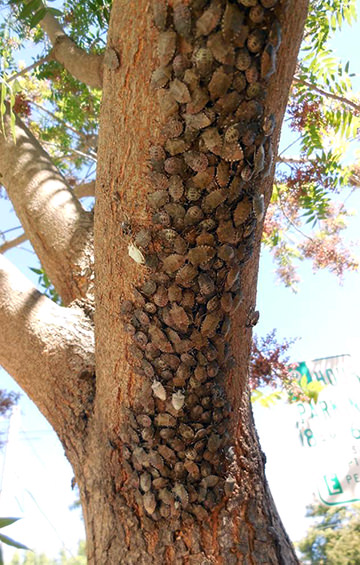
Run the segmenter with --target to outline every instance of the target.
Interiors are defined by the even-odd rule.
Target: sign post
[[[311,450],[315,483],[318,496],[323,505],[332,506],[360,502],[360,379],[353,369],[350,355],[342,355],[299,363],[290,374],[291,379],[298,380],[306,376],[309,382],[314,381],[319,381],[326,385],[320,393],[317,404],[297,403],[298,415],[296,424],[301,444],[305,449]]]

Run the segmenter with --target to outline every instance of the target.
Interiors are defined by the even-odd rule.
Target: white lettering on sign
[[[360,403],[360,380],[353,369],[349,354],[335,357],[321,359],[299,364],[291,373],[291,377],[302,378],[306,375],[309,383],[311,380],[323,382],[326,387],[320,392],[317,404],[298,403],[297,407],[299,412],[296,424],[301,444],[305,449],[310,449],[312,458],[317,490],[320,501],[327,505],[345,504],[360,501]]]

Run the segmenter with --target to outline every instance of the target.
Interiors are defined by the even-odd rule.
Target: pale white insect
[[[264,195],[260,194],[255,194],[253,200],[253,210],[255,214],[257,220],[259,223],[262,219],[264,215],[265,208],[264,203]]]
[[[161,400],[166,400],[166,391],[164,387],[160,382],[155,380],[152,384],[151,387],[155,396]]]
[[[181,410],[184,404],[185,400],[185,396],[181,391],[177,391],[177,392],[172,394],[172,399],[171,401],[173,406],[175,410]]]
[[[142,252],[132,243],[131,242],[128,246],[128,253],[129,255],[136,263],[141,264],[145,264],[145,258]]]

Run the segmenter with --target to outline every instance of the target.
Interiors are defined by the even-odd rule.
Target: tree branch
[[[91,213],[84,211],[75,195],[51,161],[49,156],[19,118],[16,118],[15,131],[16,143],[13,142],[8,112],[4,117],[6,133],[6,137],[0,132],[0,179],[6,189],[25,232],[32,244],[45,270],[66,305],[73,300],[91,294],[92,285],[91,278],[93,260],[92,227],[93,222]]]
[[[81,430],[84,426],[84,414],[88,408],[94,393],[94,340],[92,324],[80,308],[64,308],[57,305],[35,289],[27,278],[23,275],[5,257],[0,256],[0,361],[3,366],[34,401],[62,439],[65,429],[71,426]]]
[[[69,149],[65,152],[61,154],[62,158],[66,158],[70,159],[70,155],[72,154],[80,156],[84,158],[93,161],[95,164],[97,161],[97,157],[89,153],[84,153],[84,152],[74,148],[67,148]],[[44,141],[43,143],[45,146],[58,148],[57,144],[50,142],[48,142]]]
[[[33,69],[42,64],[50,60],[51,58],[51,54],[50,52],[47,56],[43,57],[36,61],[32,64],[16,73],[15,73],[8,78],[7,81],[9,83],[22,76],[26,74]]]
[[[275,185],[279,195],[279,206],[281,211],[285,218],[294,229],[298,232],[305,238],[310,239],[308,240],[313,241],[313,239],[302,231],[287,214],[285,211],[283,203],[281,191],[279,186],[276,182]]]
[[[74,194],[79,198],[87,197],[91,197],[95,196],[95,180],[94,180],[87,183],[80,184],[74,187]]]
[[[336,100],[352,108],[358,112],[360,112],[360,105],[345,97],[332,93],[321,88],[307,81],[294,77],[293,83],[303,85],[324,97]]]
[[[30,101],[30,104],[42,112],[46,113],[48,115],[53,119],[63,125],[69,130],[86,141],[87,143],[88,139],[88,136],[84,133],[83,132],[76,129],[64,120],[58,116],[42,105],[38,104],[34,101]]]
[[[100,54],[90,54],[78,47],[70,37],[68,37],[60,24],[52,14],[47,13],[45,17],[41,20],[40,25],[49,38],[53,46],[52,55],[72,76],[91,87],[102,89],[103,66],[104,55]]]
[[[278,156],[276,160],[276,162],[284,163],[289,164],[302,164],[308,162],[312,162],[310,161],[312,160],[298,157],[284,157]]]
[[[25,233],[24,233],[19,236],[11,240],[7,241],[6,241],[1,245],[0,246],[0,253],[2,254],[9,250],[10,249],[15,247],[24,242],[28,239]]]

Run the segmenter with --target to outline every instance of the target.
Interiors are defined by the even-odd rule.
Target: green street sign
[[[350,355],[342,355],[303,362],[294,367],[291,373],[291,378],[303,379],[305,375],[309,383],[316,381],[321,382],[325,385],[319,394],[317,403],[297,403],[298,415],[296,425],[300,442],[303,448],[310,450],[316,490],[320,501],[324,504],[329,506],[352,503],[360,501],[360,380],[352,364]]]

